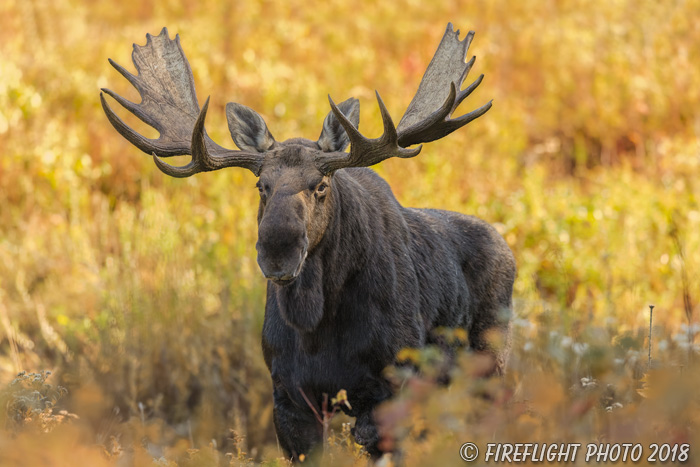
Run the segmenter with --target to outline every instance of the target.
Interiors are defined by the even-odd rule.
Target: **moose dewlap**
[[[461,41],[450,23],[415,95],[397,127],[377,93],[384,126],[383,136],[372,140],[359,133],[359,101],[351,98],[337,105],[332,101],[317,141],[295,138],[280,142],[274,138],[261,116],[246,106],[230,102],[225,109],[232,138],[239,150],[226,149],[210,139],[204,128],[209,98],[200,111],[191,70],[177,37],[171,41],[165,28],[156,38],[148,34],[146,46],[134,45],[133,60],[138,73],[134,75],[110,59],[110,63],[139,91],[143,101],[136,105],[106,88],[102,91],[161,134],[156,140],[143,137],[128,126],[114,113],[101,93],[101,103],[110,122],[122,136],[150,156],[161,171],[176,178],[229,167],[247,168],[259,178],[257,262],[268,281],[262,342],[264,357],[271,374],[274,394],[274,420],[279,440],[288,455],[296,459],[321,441],[322,431],[313,411],[319,412],[324,395],[347,390],[349,404],[343,409],[356,418],[354,437],[374,456],[380,455],[379,436],[372,414],[378,404],[392,395],[393,389],[381,373],[403,347],[421,347],[433,341],[431,331],[439,327],[461,327],[467,330],[471,350],[492,356],[494,373],[502,373],[507,345],[494,350],[486,336],[500,331],[507,342],[515,264],[511,250],[493,227],[474,217],[447,211],[401,207],[386,182],[368,167],[391,157],[410,158],[420,153],[420,144],[440,139],[489,111],[491,102],[458,118],[451,118],[457,107],[481,82],[484,75],[462,90],[462,84],[475,61],[464,62],[474,32]],[[183,167],[170,166],[160,158],[191,154],[192,161]]]

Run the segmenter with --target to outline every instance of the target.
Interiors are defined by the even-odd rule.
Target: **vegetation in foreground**
[[[697,303],[700,230],[700,119],[700,30],[696,24],[700,2],[605,2],[592,9],[582,2],[513,4],[504,0],[426,6],[410,1],[361,5],[332,1],[310,7],[299,2],[82,2],[75,0],[22,2],[0,1],[0,378],[2,409],[1,465],[72,465],[77,457],[87,465],[146,465],[285,464],[273,436],[270,387],[259,346],[265,283],[255,263],[256,199],[253,176],[236,170],[201,175],[185,181],[167,179],[111,129],[98,104],[98,88],[107,86],[133,99],[136,93],[107,64],[106,57],[129,64],[130,45],[166,26],[185,40],[201,99],[212,94],[208,128],[218,142],[227,138],[223,107],[230,99],[258,109],[277,136],[317,136],[328,108],[326,95],[360,98],[364,133],[379,134],[382,123],[372,97],[377,87],[393,114],[402,113],[447,22],[478,31],[471,50],[479,57],[473,72],[487,75],[472,101],[495,99],[493,109],[467,129],[433,145],[416,159],[388,161],[377,167],[404,205],[450,209],[476,215],[496,224],[518,259],[513,351],[505,380],[478,380],[479,360],[463,354],[448,389],[431,384],[430,372],[441,355],[432,349],[402,355],[425,369],[421,379],[389,368],[404,391],[379,414],[388,433],[401,440],[406,465],[461,465],[457,452],[463,442],[579,442],[690,443],[692,458],[698,435]],[[335,417],[327,454],[340,466],[367,462],[349,435],[347,420]],[[649,304],[655,304],[649,366]]]

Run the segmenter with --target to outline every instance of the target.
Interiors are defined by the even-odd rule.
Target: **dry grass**
[[[254,260],[256,193],[253,176],[233,169],[182,180],[167,179],[110,127],[99,106],[98,88],[106,86],[134,99],[137,95],[107,63],[107,57],[130,66],[130,45],[166,26],[180,36],[193,69],[200,99],[212,94],[207,130],[217,141],[228,142],[223,107],[231,99],[259,110],[276,138],[319,135],[329,93],[338,101],[354,95],[362,101],[362,131],[378,135],[382,124],[371,92],[377,87],[396,119],[408,103],[447,22],[478,32],[471,49],[478,57],[474,72],[487,74],[483,85],[463,106],[471,109],[494,97],[494,108],[484,117],[444,141],[430,144],[416,160],[390,160],[377,167],[405,205],[437,207],[475,214],[497,225],[515,253],[519,268],[513,350],[509,374],[503,382],[473,379],[479,363],[465,354],[449,391],[395,370],[393,377],[406,379],[406,391],[384,409],[386,428],[402,439],[408,465],[459,465],[458,448],[464,441],[595,442],[689,442],[697,445],[697,318],[700,236],[700,67],[700,1],[539,2],[477,1],[425,5],[419,1],[371,2],[281,2],[154,1],[0,0],[0,380],[8,406],[0,446],[1,465],[61,465],[78,456],[88,465],[141,464],[177,465],[246,464],[249,459],[282,465],[271,425],[271,390],[259,347],[265,285]],[[36,407],[12,381],[20,371],[54,371]],[[337,425],[329,451],[335,464],[365,463],[343,426]],[[654,304],[654,372],[646,367],[648,304]],[[46,430],[28,422],[49,410]],[[414,355],[429,371],[432,353]]]

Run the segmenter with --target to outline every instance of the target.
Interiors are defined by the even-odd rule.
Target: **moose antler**
[[[343,153],[322,153],[317,158],[317,166],[322,173],[328,174],[345,167],[367,167],[378,163],[390,157],[410,158],[415,156],[420,152],[421,147],[411,150],[400,147],[398,134],[390,115],[378,92],[376,92],[377,99],[384,126],[384,133],[380,138],[370,139],[364,137],[336,105],[329,95],[329,100],[333,113],[345,130],[350,140],[351,150],[349,154]]]
[[[444,137],[487,112],[493,106],[491,101],[479,108],[456,119],[450,118],[461,102],[475,90],[483,80],[483,74],[465,89],[460,89],[475,61],[475,57],[465,63],[466,54],[474,35],[473,31],[469,32],[464,40],[459,41],[459,29],[455,33],[452,23],[448,23],[445,33],[422,79],[417,92],[396,128],[378,93],[377,98],[384,125],[384,134],[379,139],[366,139],[338,109],[329,97],[333,113],[340,122],[350,138],[351,149],[349,154],[321,154],[317,160],[317,165],[322,172],[327,173],[346,167],[370,166],[391,157],[407,158],[416,156],[423,146],[411,150],[405,148],[412,145],[430,142]],[[441,102],[441,106],[436,108],[436,104]]]
[[[259,175],[264,155],[256,152],[229,150],[215,143],[206,133],[204,125],[209,98],[200,112],[197,100],[192,72],[181,46],[178,34],[173,41],[168,36],[167,28],[163,28],[160,34],[154,37],[148,33],[146,46],[134,45],[132,58],[138,74],[134,75],[110,59],[110,64],[126,78],[138,91],[142,98],[141,104],[132,103],[110,90],[103,88],[103,92],[111,96],[120,104],[145,123],[156,129],[161,135],[156,139],[145,138],[127,125],[112,111],[102,92],[100,95],[102,106],[110,122],[119,133],[141,150],[154,157],[154,161],[160,170],[173,177],[187,177],[199,172],[215,170],[227,167],[244,167]],[[192,154],[192,161],[184,167],[171,166],[158,158]]]

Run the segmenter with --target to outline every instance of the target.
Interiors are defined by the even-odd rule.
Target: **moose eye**
[[[316,193],[317,195],[321,195],[325,194],[326,190],[328,187],[328,185],[324,182],[322,182],[322,183],[318,185],[316,189]]]
[[[255,185],[258,190],[261,197],[261,198],[265,198],[267,190],[267,189],[268,188],[261,183],[259,182]]]

